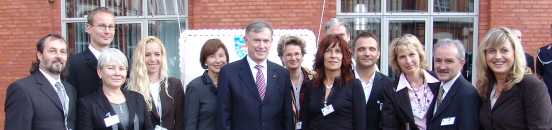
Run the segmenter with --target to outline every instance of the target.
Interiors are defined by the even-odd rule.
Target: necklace
[[[423,113],[427,112],[428,109],[431,101],[430,100],[429,95],[427,89],[428,88],[424,85],[423,84],[420,88],[416,89],[413,88],[412,91],[415,97],[415,104],[417,105],[418,109],[415,110],[416,112],[421,114],[422,116],[423,114]]]

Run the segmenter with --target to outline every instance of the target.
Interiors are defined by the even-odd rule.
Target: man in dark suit
[[[222,69],[220,73],[218,96],[221,103],[219,130],[292,130],[294,129],[291,99],[291,89],[292,87],[289,76],[288,71],[282,67],[272,62],[267,60],[268,53],[271,47],[273,30],[270,25],[264,22],[257,21],[250,24],[246,27],[244,39],[246,43],[248,55],[244,58],[226,65]]]
[[[379,45],[374,34],[367,32],[362,32],[354,39],[351,45],[351,50],[353,50],[353,56],[356,64],[354,69],[355,74],[355,78],[361,81],[362,86],[364,95],[364,99],[366,100],[366,126],[367,130],[377,130],[382,129],[380,123],[382,106],[383,102],[383,91],[384,87],[391,84],[391,81],[385,76],[381,73],[377,72],[377,68],[376,64],[378,61],[380,56]]]
[[[70,84],[61,81],[60,75],[65,67],[67,56],[67,45],[65,41],[61,36],[54,34],[49,34],[38,41],[37,46],[37,56],[38,62],[34,63],[30,75],[22,79],[20,79],[9,85],[6,96],[5,107],[5,130],[67,130],[75,128],[75,115],[76,93],[74,89]]]
[[[433,113],[428,120],[428,130],[474,130],[479,129],[479,117],[480,99],[477,92],[472,84],[465,79],[460,73],[462,68],[465,63],[465,51],[461,42],[457,40],[443,39],[437,42],[434,46],[434,65],[436,74],[441,83],[436,95],[430,108],[430,112]]]
[[[101,53],[103,49],[108,48],[113,40],[115,32],[115,26],[114,15],[109,9],[102,7],[93,10],[88,14],[87,18],[86,31],[90,37],[90,43],[86,50],[71,57],[68,63],[68,69],[69,73],[67,79],[73,86],[77,89],[78,97],[83,97],[95,91],[101,87],[100,83],[100,79],[97,74],[97,59]]]
[[[535,73],[535,66],[534,57],[531,55],[527,53],[525,53],[526,64],[529,69],[530,67],[531,72]],[[520,42],[520,43],[524,43],[522,41],[522,34],[521,30],[516,29],[512,29],[513,32],[516,37]]]

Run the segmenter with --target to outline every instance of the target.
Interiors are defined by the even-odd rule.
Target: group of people
[[[150,36],[143,38],[134,49],[131,61],[120,50],[109,47],[115,32],[114,14],[105,8],[96,8],[89,13],[85,31],[91,36],[88,49],[69,58],[67,42],[60,35],[50,34],[43,37],[36,44],[37,61],[31,70],[31,75],[12,83],[7,90],[5,109],[5,130],[221,130],[428,130],[483,130],[552,129],[552,107],[547,87],[543,81],[531,74],[527,66],[521,41],[515,37],[514,31],[504,27],[494,28],[488,31],[479,46],[476,59],[477,80],[474,85],[465,79],[461,72],[466,60],[464,47],[459,40],[441,39],[433,46],[434,59],[427,59],[423,45],[415,35],[407,34],[391,41],[389,61],[395,77],[389,77],[379,72],[377,64],[380,58],[380,44],[374,34],[365,31],[351,40],[344,24],[335,18],[327,23],[324,30],[326,34],[318,44],[313,69],[309,70],[302,66],[306,43],[301,38],[294,36],[283,36],[276,47],[283,66],[266,59],[273,42],[273,28],[267,23],[259,20],[246,25],[244,38],[247,46],[247,56],[230,64],[228,50],[220,39],[208,39],[201,49],[199,60],[205,72],[184,87],[179,79],[168,76],[166,51],[161,40]],[[428,61],[433,61],[433,69],[428,68]]]

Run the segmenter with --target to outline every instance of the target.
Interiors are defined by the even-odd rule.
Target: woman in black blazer
[[[314,68],[317,73],[313,82],[313,87],[306,87],[308,92],[306,92],[303,111],[304,127],[305,130],[365,130],[365,100],[363,95],[363,91],[361,87],[360,81],[353,79],[353,76],[351,68],[351,53],[347,46],[347,42],[337,35],[327,35],[320,43],[315,59]]]
[[[129,81],[129,89],[143,95],[146,102],[146,107],[151,116],[152,125],[158,128],[164,128],[168,130],[182,130],[184,127],[183,119],[184,103],[184,93],[182,84],[180,79],[168,76],[167,57],[166,50],[161,40],[153,36],[149,36],[142,39],[134,50],[132,59],[132,63]]]
[[[128,64],[126,57],[119,49],[109,48],[103,51],[98,60],[98,65],[97,72],[102,81],[102,85],[100,89],[94,93],[80,99],[78,109],[78,130],[111,130],[115,129],[120,130],[151,130],[152,128],[146,108],[144,99],[140,94],[135,92],[124,90],[120,87],[125,83],[126,79]]]
[[[218,83],[218,76],[221,68],[226,64],[227,64],[229,59],[227,50],[223,43],[218,39],[209,39],[203,46],[200,52],[200,62],[203,68],[207,69],[202,76],[196,78],[190,82],[187,86],[186,95],[187,95],[185,109],[185,117],[184,121],[186,130],[216,130],[216,117],[218,106],[218,98],[216,94]]]
[[[400,77],[397,77],[392,87],[384,87],[384,101],[382,113],[382,126],[384,130],[402,130],[406,129],[417,130],[423,130],[427,129],[427,123],[429,119],[431,119],[432,112],[430,109],[431,104],[437,95],[436,92],[438,89],[440,83],[438,79],[426,71],[428,65],[423,47],[420,41],[414,35],[406,34],[393,40],[391,44],[390,53],[390,61],[393,71]]]
[[[523,48],[520,41],[509,28],[504,27],[500,27],[489,30],[480,45],[478,50],[477,71],[477,82],[476,87],[482,99],[482,104],[480,110],[480,123],[483,130],[548,130],[552,129],[552,107],[548,92],[544,83],[533,75],[528,73],[530,72],[526,65]]]

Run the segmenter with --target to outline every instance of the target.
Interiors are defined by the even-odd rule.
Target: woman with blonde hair
[[[525,60],[523,48],[519,40],[517,40],[510,28],[503,27],[495,28],[488,31],[478,49],[477,66],[477,80],[476,87],[482,99],[482,104],[480,110],[480,123],[484,130],[499,129],[503,130],[516,129],[534,130],[536,129],[548,130],[552,128],[552,107],[547,89],[544,83],[533,75],[529,75]]]
[[[166,51],[163,44],[160,39],[152,36],[149,36],[142,39],[134,50],[129,82],[129,89],[138,92],[143,95],[147,105],[147,110],[150,112],[153,125],[171,130],[178,130],[183,129],[184,92],[181,81],[179,79],[168,76]]]
[[[430,106],[433,100],[436,95],[436,91],[440,84],[439,80],[427,71],[428,66],[423,45],[418,39],[417,37],[411,34],[407,34],[395,39],[391,42],[390,55],[390,60],[394,73],[400,75],[392,87],[384,87],[384,103],[382,112],[383,118],[383,129],[402,129],[423,130],[428,129],[426,125],[430,115],[431,115]]]

